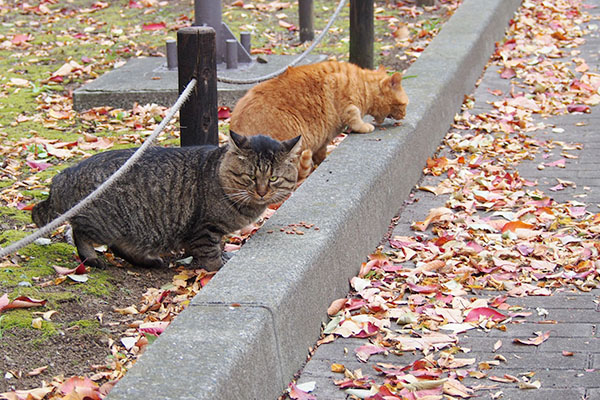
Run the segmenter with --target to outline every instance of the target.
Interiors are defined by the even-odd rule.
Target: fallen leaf
[[[538,346],[549,338],[550,334],[550,331],[544,332],[539,331],[541,332],[536,332],[537,336],[532,338],[527,339],[527,340],[515,338],[512,342],[525,345],[533,345]]]
[[[293,383],[292,382],[289,386],[288,390],[288,394],[291,399],[296,400],[316,400],[318,399],[314,396],[300,389]]]

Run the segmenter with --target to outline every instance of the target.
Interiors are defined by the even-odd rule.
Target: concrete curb
[[[323,163],[263,227],[193,300],[110,393],[108,400],[185,399],[276,399],[305,361],[308,348],[315,343],[328,306],[332,300],[346,296],[350,279],[387,230],[390,220],[419,178],[426,158],[433,154],[467,93],[471,92],[494,47],[494,42],[501,39],[509,21],[521,1],[515,0],[466,0],[406,74],[417,76],[404,82],[411,102],[402,126],[378,130],[370,135],[350,135]],[[302,221],[316,225],[320,230],[306,230],[304,235],[287,235],[279,229]]]

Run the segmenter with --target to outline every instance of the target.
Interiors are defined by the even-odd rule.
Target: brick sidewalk
[[[529,311],[533,314],[524,320],[508,322],[506,331],[494,329],[488,331],[472,330],[459,335],[461,347],[472,350],[463,356],[476,358],[477,363],[493,360],[499,354],[507,359],[487,372],[489,376],[493,375],[501,377],[505,374],[516,376],[533,372],[542,385],[540,389],[520,390],[515,383],[499,383],[484,379],[467,378],[462,382],[469,387],[479,384],[493,387],[488,390],[479,390],[474,395],[487,399],[535,400],[540,399],[589,400],[600,399],[600,334],[597,329],[600,324],[599,289],[585,293],[569,287],[554,292],[552,296],[509,298],[507,303],[523,307],[523,311]],[[539,164],[553,162],[561,157],[561,147],[557,146],[550,152],[539,152],[534,159],[522,162],[516,169],[523,178],[538,182],[537,188],[559,203],[573,200],[587,204],[587,212],[600,213],[600,179],[598,155],[600,148],[600,111],[596,106],[589,115],[576,113],[537,119],[556,128],[533,132],[535,138],[583,144],[583,149],[568,152],[579,157],[566,160],[566,168],[548,167],[539,170]],[[310,393],[320,400],[330,400],[351,398],[332,381],[343,378],[341,374],[331,372],[331,364],[338,363],[353,371],[360,368],[364,374],[374,377],[380,385],[384,380],[371,367],[378,363],[407,365],[423,357],[422,353],[405,352],[402,356],[377,354],[370,357],[367,363],[358,362],[353,349],[368,343],[368,339],[338,338],[333,342],[319,346],[301,373],[298,383],[316,381],[316,389]],[[447,199],[447,195],[436,196],[425,191],[413,191],[412,198],[406,205],[398,204],[401,209],[391,236],[411,236],[416,233],[410,228],[411,222],[424,220],[430,209],[443,206]],[[468,112],[475,114],[492,111],[492,106],[488,103],[499,100],[489,90],[502,90],[504,94],[511,91],[511,80],[501,79],[496,65],[486,70],[473,96],[476,105]],[[593,72],[599,73],[600,65],[600,38],[597,30],[586,38],[586,43],[577,48]],[[515,338],[525,339],[533,337],[536,331],[550,331],[550,338],[539,346],[525,346],[512,343]],[[576,184],[559,191],[549,190],[558,184],[556,177]],[[438,185],[439,177],[423,176],[422,185]],[[487,291],[478,293],[479,297],[490,299],[504,293]],[[456,157],[448,147],[440,147],[439,156]],[[600,7],[587,10],[596,17],[600,17]],[[382,241],[384,251],[392,250],[385,237]],[[493,353],[494,344],[502,340],[502,347]],[[564,356],[562,351],[573,352],[572,356]],[[587,2],[599,6],[600,0]],[[539,322],[554,320],[555,324]],[[522,90],[513,86],[514,91]]]

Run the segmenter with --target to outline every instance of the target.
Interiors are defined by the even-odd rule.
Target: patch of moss
[[[73,264],[73,246],[65,243],[58,242],[45,246],[41,246],[34,244],[25,247],[18,251],[22,259],[19,267],[7,267],[0,269],[0,280],[5,288],[18,286],[20,282],[34,282],[34,278],[43,277],[56,274],[51,265],[69,266]],[[0,245],[4,246],[17,241],[26,236],[28,232],[13,230],[8,230],[0,233]]]
[[[85,334],[96,335],[100,334],[100,323],[96,320],[88,320],[84,319],[84,320],[75,321],[68,324],[68,328],[76,326],[80,328],[76,332],[81,334]]]
[[[4,335],[8,331],[14,332],[20,330],[26,330],[33,329],[32,326],[33,316],[27,309],[15,309],[13,310],[6,311],[1,315],[3,316],[0,320],[0,335]],[[47,337],[57,333],[56,325],[50,321],[42,321],[41,328],[37,330],[40,332],[40,339],[43,340]]]
[[[96,269],[89,272],[90,279],[86,282],[80,285],[79,288],[83,293],[88,294],[94,295],[99,297],[108,296],[115,290],[114,286],[111,282],[112,276],[106,271]]]
[[[13,221],[19,223],[23,224],[27,224],[31,223],[31,213],[28,211],[19,210],[19,209],[11,207],[0,207],[0,215]]]

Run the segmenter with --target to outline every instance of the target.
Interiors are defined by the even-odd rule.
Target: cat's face
[[[382,124],[385,118],[392,118],[398,120],[403,119],[406,114],[406,108],[409,102],[408,98],[402,86],[402,76],[399,72],[394,74],[383,79],[380,83],[381,97],[377,100],[377,104],[371,115],[373,116],[377,124]]]
[[[230,138],[229,147],[221,164],[219,174],[222,186],[229,197],[236,203],[246,206],[250,205],[263,206],[283,201],[295,188],[297,177],[297,165],[301,144],[300,136],[283,142],[261,135],[247,137],[238,135],[234,132],[230,132]]]

